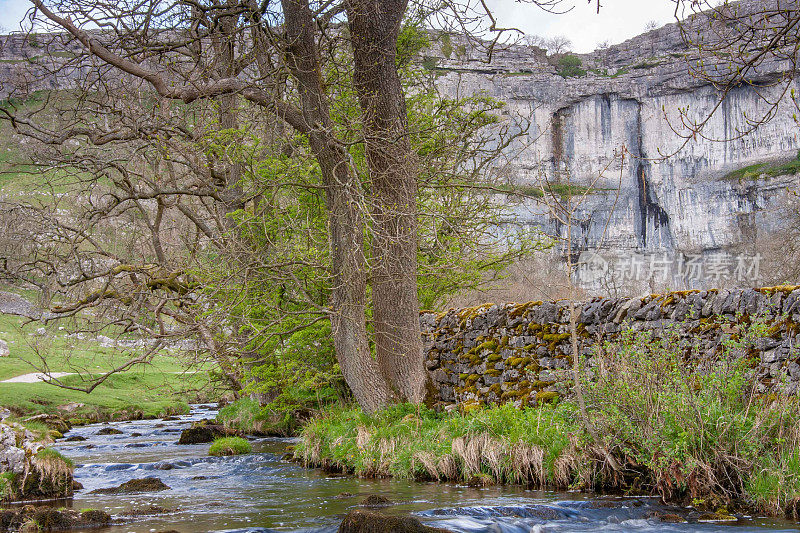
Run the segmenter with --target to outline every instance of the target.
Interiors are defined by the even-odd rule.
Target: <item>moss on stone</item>
[[[537,402],[542,403],[551,403],[555,402],[559,399],[559,395],[557,392],[549,391],[539,391],[536,395]]]
[[[765,287],[754,289],[758,292],[765,295],[773,295],[778,292],[783,293],[785,296],[796,290],[800,288],[800,286],[794,285],[780,285],[778,286],[769,287]]]
[[[511,319],[520,317],[525,316],[530,309],[537,306],[542,305],[543,301],[533,301],[517,305],[510,310],[508,314]]]
[[[487,357],[487,361],[491,363],[494,363],[502,360],[502,356],[496,353],[492,353]]]
[[[460,320],[460,326],[463,327],[465,326],[467,321],[475,318],[483,312],[489,309],[493,304],[487,303],[472,307],[463,309],[456,314]]]
[[[533,322],[532,322],[528,324],[527,329],[528,333],[533,335],[537,335],[545,329],[545,328],[546,327],[541,324]]]

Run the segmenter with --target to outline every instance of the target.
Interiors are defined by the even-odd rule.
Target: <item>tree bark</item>
[[[359,185],[350,167],[349,154],[332,136],[333,127],[322,84],[322,74],[314,37],[314,20],[307,0],[282,0],[287,36],[289,43],[287,58],[290,70],[297,79],[304,118],[311,128],[309,135],[310,145],[320,165],[329,213],[329,228],[333,284],[330,305],[330,316],[335,347],[343,376],[360,405],[367,411],[374,411],[388,404],[392,398],[392,394],[369,350],[366,326],[366,261],[363,241],[365,224],[358,200],[361,195]]]
[[[424,371],[417,288],[417,192],[416,163],[409,139],[405,99],[396,64],[397,39],[408,0],[348,0],[346,6],[354,58],[354,80],[364,123],[367,163],[371,178],[373,230],[372,253],[372,280],[376,353],[381,372],[403,399],[415,403],[424,401],[426,375]]]

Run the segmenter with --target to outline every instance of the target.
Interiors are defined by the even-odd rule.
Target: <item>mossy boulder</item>
[[[116,435],[123,434],[123,431],[120,430],[116,428],[110,427],[104,427],[97,432],[96,435],[103,436]]]
[[[127,482],[117,487],[106,488],[93,490],[91,494],[128,494],[148,492],[157,492],[171,489],[157,477],[147,477],[146,478],[134,479]]]
[[[383,496],[379,495],[370,495],[363,500],[360,504],[361,506],[370,507],[383,507],[388,506],[392,504],[391,500]]]
[[[243,436],[241,431],[205,420],[195,423],[189,428],[182,430],[178,443],[182,445],[201,444],[211,443],[216,439],[222,437]]]
[[[91,529],[109,525],[112,519],[109,514],[98,510],[86,510],[81,512],[70,509],[38,508],[31,505],[27,505],[21,508],[0,510],[0,531],[19,531],[23,530],[42,531],[85,529]]]
[[[423,524],[419,519],[409,516],[388,516],[374,512],[360,509],[351,511],[347,514],[339,528],[337,533],[426,533],[445,532],[446,530],[434,528]]]
[[[40,414],[25,419],[23,423],[28,422],[37,422],[42,423],[47,426],[51,430],[53,430],[63,434],[71,429],[71,424],[59,416],[54,414]]]

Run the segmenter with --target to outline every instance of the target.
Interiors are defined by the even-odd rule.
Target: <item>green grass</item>
[[[628,69],[622,68],[618,70],[613,74],[610,74],[607,69],[590,69],[589,71],[599,76],[607,78],[617,78],[621,76],[625,75],[629,73]]]
[[[725,176],[725,179],[742,181],[755,180],[765,176],[774,177],[797,174],[800,173],[800,152],[796,159],[780,163],[759,163],[751,165],[732,171]]]
[[[14,498],[16,483],[16,475],[12,472],[4,472],[0,474],[0,501],[10,500]]]
[[[636,70],[640,70],[653,68],[662,64],[662,62],[654,58],[649,59],[641,62],[637,64],[630,67],[631,69]]]
[[[246,454],[251,453],[252,449],[251,445],[246,439],[239,437],[222,437],[214,440],[209,449],[209,455],[214,456],[229,456]]]
[[[37,459],[45,461],[60,461],[70,468],[74,468],[74,462],[70,459],[64,456],[57,450],[53,448],[45,448],[37,453],[36,456]]]
[[[90,394],[58,387],[44,383],[0,383],[0,405],[10,408],[19,415],[57,412],[58,406],[74,402],[86,404],[69,416],[74,419],[106,419],[115,415],[121,417],[156,416],[188,412],[188,401],[204,401],[210,395],[209,378],[206,372],[183,374],[184,367],[176,357],[165,355],[154,356],[151,364],[139,366],[124,373],[113,375]],[[32,323],[25,325],[26,319],[8,315],[0,315],[0,337],[8,342],[11,354],[8,358],[0,358],[0,380],[37,371],[34,365],[40,368],[45,361],[50,372],[73,372],[78,374],[61,378],[65,385],[86,387],[86,381],[107,372],[127,360],[129,356],[113,348],[103,348],[97,342],[65,337],[63,331],[51,331],[44,338],[34,334],[40,324]]]
[[[392,477],[423,480],[428,479],[467,481],[478,479],[514,483],[530,482],[536,485],[569,486],[572,480],[573,454],[570,436],[578,432],[574,409],[569,403],[518,410],[511,405],[497,406],[464,414],[439,413],[422,407],[399,405],[371,416],[356,408],[335,408],[307,425],[295,450],[295,455],[309,465],[326,465],[364,477]]]

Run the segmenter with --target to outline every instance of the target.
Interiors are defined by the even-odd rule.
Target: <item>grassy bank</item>
[[[207,401],[212,393],[207,372],[187,373],[176,357],[163,355],[154,357],[152,363],[112,376],[88,394],[43,383],[0,383],[0,406],[9,408],[19,417],[42,413],[58,413],[75,421],[97,421],[161,416],[188,412],[188,402]],[[99,376],[123,363],[129,356],[113,348],[103,347],[94,340],[81,340],[65,336],[61,331],[51,331],[45,336],[36,335],[36,330],[41,324],[29,323],[21,317],[0,314],[0,338],[8,342],[12,355],[0,359],[0,381],[36,371],[45,364],[51,372],[75,373],[60,379],[66,386],[85,387],[88,380]],[[73,406],[68,410],[58,408],[69,404],[84,404],[79,407]]]
[[[588,415],[584,419],[575,403],[569,401],[519,410],[510,405],[490,407],[466,413],[444,413],[413,406],[396,406],[371,416],[353,408],[335,408],[306,426],[294,454],[308,466],[319,466],[367,477],[390,476],[423,480],[449,480],[474,484],[516,483],[538,488],[627,491],[660,495],[666,500],[713,511],[741,509],[776,515],[794,513],[800,493],[800,409],[796,399],[778,394],[756,395],[749,375],[751,346],[763,332],[751,333],[730,340],[714,361],[686,358],[696,354],[674,334],[657,338],[629,333],[619,343],[606,346],[593,357],[594,365],[581,370]]]
[[[295,436],[307,420],[320,412],[326,406],[338,405],[341,400],[338,392],[330,387],[314,390],[296,388],[287,388],[273,401],[264,405],[248,397],[241,398],[221,409],[216,420],[227,428],[237,430],[249,435],[276,436],[284,437]]]

